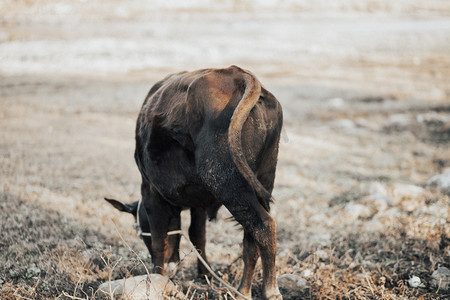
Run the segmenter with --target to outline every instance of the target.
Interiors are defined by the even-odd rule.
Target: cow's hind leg
[[[241,175],[237,172],[231,172],[225,175],[218,169],[227,170],[227,166],[220,166],[220,163],[214,165],[214,169],[218,172],[214,179],[221,178],[225,181],[215,181],[210,186],[217,198],[223,203],[233,216],[242,226],[246,235],[244,261],[246,265],[240,287],[242,293],[250,296],[252,277],[258,253],[254,246],[255,244],[261,256],[263,272],[264,298],[270,300],[280,300],[282,297],[279,291],[276,279],[275,261],[276,257],[276,234],[275,221],[259,202],[257,197],[254,191]],[[212,178],[206,173],[203,177],[206,183]]]
[[[251,236],[260,253],[263,271],[263,286],[265,299],[272,300],[278,300],[282,298],[277,285],[275,265],[276,255],[276,234],[275,221],[258,201],[256,196],[253,191],[236,194],[236,198],[230,202],[226,201],[224,204],[229,210],[237,221],[244,227],[244,232]],[[250,289],[252,271],[256,262],[250,257],[245,257],[245,255],[257,255],[251,239],[247,237],[244,258],[246,265],[241,283],[241,288]]]
[[[275,264],[276,258],[276,233],[275,222],[271,216],[266,212],[267,215],[264,218],[262,229],[262,231],[255,231],[255,239],[259,248],[262,260],[263,274],[264,295],[266,299],[273,300],[281,300],[282,298],[277,285]]]
[[[244,229],[253,239],[260,253],[263,271],[263,287],[265,299],[271,300],[282,299],[281,295],[279,291],[276,279],[275,261],[276,259],[276,234],[275,221],[257,200],[256,196],[246,193],[246,197],[247,201],[251,201],[249,207],[243,209],[242,205],[236,210],[229,208],[234,217],[243,225]],[[243,274],[248,277],[242,279],[242,283],[241,286],[245,286],[246,282],[250,282],[250,270],[255,262],[248,258],[247,259],[247,274]],[[248,251],[251,256],[252,246],[250,238],[247,241],[247,249],[243,251]],[[243,198],[241,202],[246,202]],[[252,254],[255,254],[254,249]]]
[[[243,253],[244,269],[243,274],[239,288],[239,291],[244,295],[251,297],[251,291],[252,283],[255,267],[260,255],[259,250],[256,244],[252,235],[248,232],[244,232],[243,247]]]

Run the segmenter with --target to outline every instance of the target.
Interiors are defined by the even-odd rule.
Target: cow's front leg
[[[204,260],[207,261],[205,248],[206,242],[206,231],[205,227],[206,223],[206,216],[207,218],[206,211],[202,208],[191,208],[191,223],[189,229],[189,236],[192,242]],[[198,275],[203,275],[207,274],[207,270],[200,260],[198,260]]]
[[[166,262],[171,263],[175,263],[179,262],[179,247],[181,235],[179,234],[172,234],[168,236],[168,247],[166,255]],[[168,230],[169,232],[173,231],[177,231],[180,230],[181,226],[180,215],[180,210],[176,209],[176,211],[170,221]]]
[[[158,193],[149,184],[143,183],[141,188],[143,205],[147,213],[150,227],[151,237],[151,248],[150,250],[154,267],[154,273],[156,273],[164,275],[164,270],[165,254],[167,250],[168,239],[167,238],[167,234],[169,226],[171,209],[168,203],[166,203]]]
[[[165,252],[167,248],[167,230],[162,230],[158,232],[158,229],[155,227],[153,227],[152,234],[152,260],[154,267],[153,272],[159,274],[164,275],[164,270]]]

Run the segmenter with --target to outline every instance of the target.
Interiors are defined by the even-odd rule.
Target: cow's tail
[[[257,195],[262,200],[261,204],[266,208],[264,209],[269,210],[268,204],[273,200],[270,192],[261,184],[256,175],[250,167],[244,154],[242,147],[242,132],[243,126],[248,117],[250,112],[253,108],[259,99],[261,91],[261,85],[254,75],[248,73],[244,73],[245,83],[246,88],[242,98],[235,109],[231,119],[230,125],[228,131],[228,139],[231,155],[233,160],[241,174],[254,189]]]

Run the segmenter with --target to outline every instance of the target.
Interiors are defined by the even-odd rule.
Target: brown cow
[[[275,222],[269,213],[269,208],[274,181],[282,119],[282,109],[276,98],[264,88],[253,74],[238,67],[232,66],[225,69],[207,69],[170,75],[152,87],[143,104],[137,122],[135,159],[142,176],[142,204],[140,210],[137,203],[129,204],[108,200],[118,209],[139,215],[141,229],[151,231],[151,236],[142,237],[151,254],[155,272],[164,274],[164,261],[174,261],[178,259],[179,237],[166,235],[168,231],[180,229],[180,211],[190,207],[191,213],[190,238],[205,259],[205,224],[207,216],[213,220],[221,204],[225,206],[242,226],[244,232],[243,247],[244,269],[239,291],[250,298],[253,274],[259,255],[262,259],[264,294],[266,299],[282,299],[277,285],[275,268],[276,246]],[[200,273],[206,273],[204,268],[199,262],[198,267]]]

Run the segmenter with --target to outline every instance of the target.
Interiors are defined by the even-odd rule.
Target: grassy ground
[[[302,96],[294,99],[297,89],[273,86],[273,90],[290,94],[292,101],[285,101],[285,110],[304,108],[305,117],[287,119],[282,141],[273,212],[278,224],[278,273],[308,274],[311,287],[303,296],[307,298],[376,298],[405,297],[444,298],[445,292],[431,285],[431,274],[439,266],[449,266],[449,198],[438,191],[422,189],[428,178],[445,170],[450,164],[446,123],[416,121],[427,116],[448,116],[449,106],[415,101],[340,95],[336,91],[331,94],[344,97],[344,106],[326,109],[335,102]],[[72,85],[65,81],[28,78],[5,78],[3,83],[20,86],[20,93],[3,96],[2,109],[2,171],[1,220],[2,298],[21,296],[32,298],[58,297],[65,294],[80,297],[97,297],[96,288],[105,280],[146,273],[133,252],[139,253],[146,263],[151,264],[146,250],[132,230],[132,217],[117,213],[100,199],[104,196],[112,196],[127,200],[139,199],[139,177],[132,160],[133,146],[133,112],[140,106],[138,94],[145,94],[146,84],[94,81]],[[213,267],[232,283],[237,286],[241,270],[241,234],[232,222],[225,221],[228,212],[221,209],[219,221],[208,224],[208,251]],[[193,265],[195,258],[183,243],[183,260],[173,278],[184,290],[195,290],[198,298],[217,298],[224,291],[196,278]],[[84,105],[74,104],[71,100],[88,98],[94,90],[96,98],[105,100]],[[408,287],[407,280],[413,275],[421,278],[425,285],[419,288]],[[389,119],[400,111],[407,124],[399,124]],[[254,295],[260,295],[261,276],[259,272],[255,280]],[[130,101],[118,100],[116,94],[129,96]],[[189,220],[188,215],[183,215],[185,227]],[[361,211],[350,203],[360,205]]]
[[[183,68],[206,67],[239,62],[255,72],[265,85],[282,103],[285,115],[272,212],[277,222],[278,244],[277,273],[302,275],[311,287],[301,292],[281,289],[285,299],[447,299],[449,292],[432,283],[432,273],[441,266],[450,267],[450,196],[427,187],[426,182],[432,176],[450,171],[449,52],[445,27],[416,29],[405,17],[420,21],[429,16],[446,16],[445,3],[434,0],[423,6],[403,3],[397,7],[372,3],[368,6],[343,5],[338,12],[357,14],[363,32],[372,26],[367,17],[387,14],[395,26],[412,26],[412,30],[383,36],[384,31],[360,35],[363,41],[353,43],[345,33],[358,34],[345,20],[337,19],[338,39],[320,35],[331,29],[336,19],[315,15],[323,8],[296,7],[301,23],[280,8],[285,21],[280,21],[265,11],[253,13],[251,7],[245,29],[234,31],[231,21],[242,22],[243,13],[230,13],[230,25],[218,11],[182,11],[186,22],[181,34],[164,22],[163,15],[176,24],[179,11],[166,8],[147,23],[145,14],[131,5],[126,18],[121,5],[114,16],[107,16],[104,9],[82,10],[78,3],[70,15],[63,6],[44,5],[40,9],[24,1],[5,3],[0,49],[2,71],[0,77],[0,299],[108,298],[97,291],[98,286],[107,280],[145,274],[145,265],[151,268],[151,260],[144,245],[134,233],[132,217],[118,212],[103,201],[103,197],[111,197],[130,202],[139,199],[140,177],[133,160],[135,120],[144,97],[152,84],[167,73]],[[207,249],[209,260],[220,276],[237,287],[242,271],[242,234],[235,224],[226,220],[230,213],[221,208],[217,222],[207,224]],[[181,247],[182,260],[170,277],[190,299],[232,299],[219,283],[196,277],[195,258],[183,240]],[[225,52],[227,59],[215,61],[213,53],[205,53],[204,58],[184,43],[184,30],[209,35],[207,42],[221,50],[225,44],[213,37],[231,31],[230,41],[240,43],[253,36],[259,45],[270,47],[262,53],[281,52],[280,57],[252,57],[251,52]],[[266,22],[278,29],[289,23],[305,36],[306,40],[292,41],[292,51],[282,46],[284,32],[274,36],[278,44],[272,48],[263,35],[254,37],[259,28],[268,29]],[[167,65],[122,71],[120,61],[135,51],[136,60],[146,64],[145,56],[157,53]],[[165,61],[164,51],[175,51],[179,45],[170,43],[177,39],[196,55]],[[152,44],[142,44],[149,49],[141,53],[129,40],[140,42],[147,38],[156,43],[166,42],[170,47],[152,51]],[[261,297],[261,270],[258,264],[253,293],[255,300]],[[323,40],[336,47],[336,53],[308,46]],[[92,49],[90,34],[99,35],[106,50]],[[111,50],[115,37],[120,48],[125,35],[125,57]],[[419,277],[423,284],[412,288],[407,281],[413,276]],[[52,9],[61,10],[65,20],[56,19]],[[183,227],[189,226],[189,214],[183,213]],[[63,53],[76,58],[67,61]],[[32,44],[34,52],[25,51]],[[146,25],[159,29],[152,32]],[[56,31],[52,24],[62,25]]]

